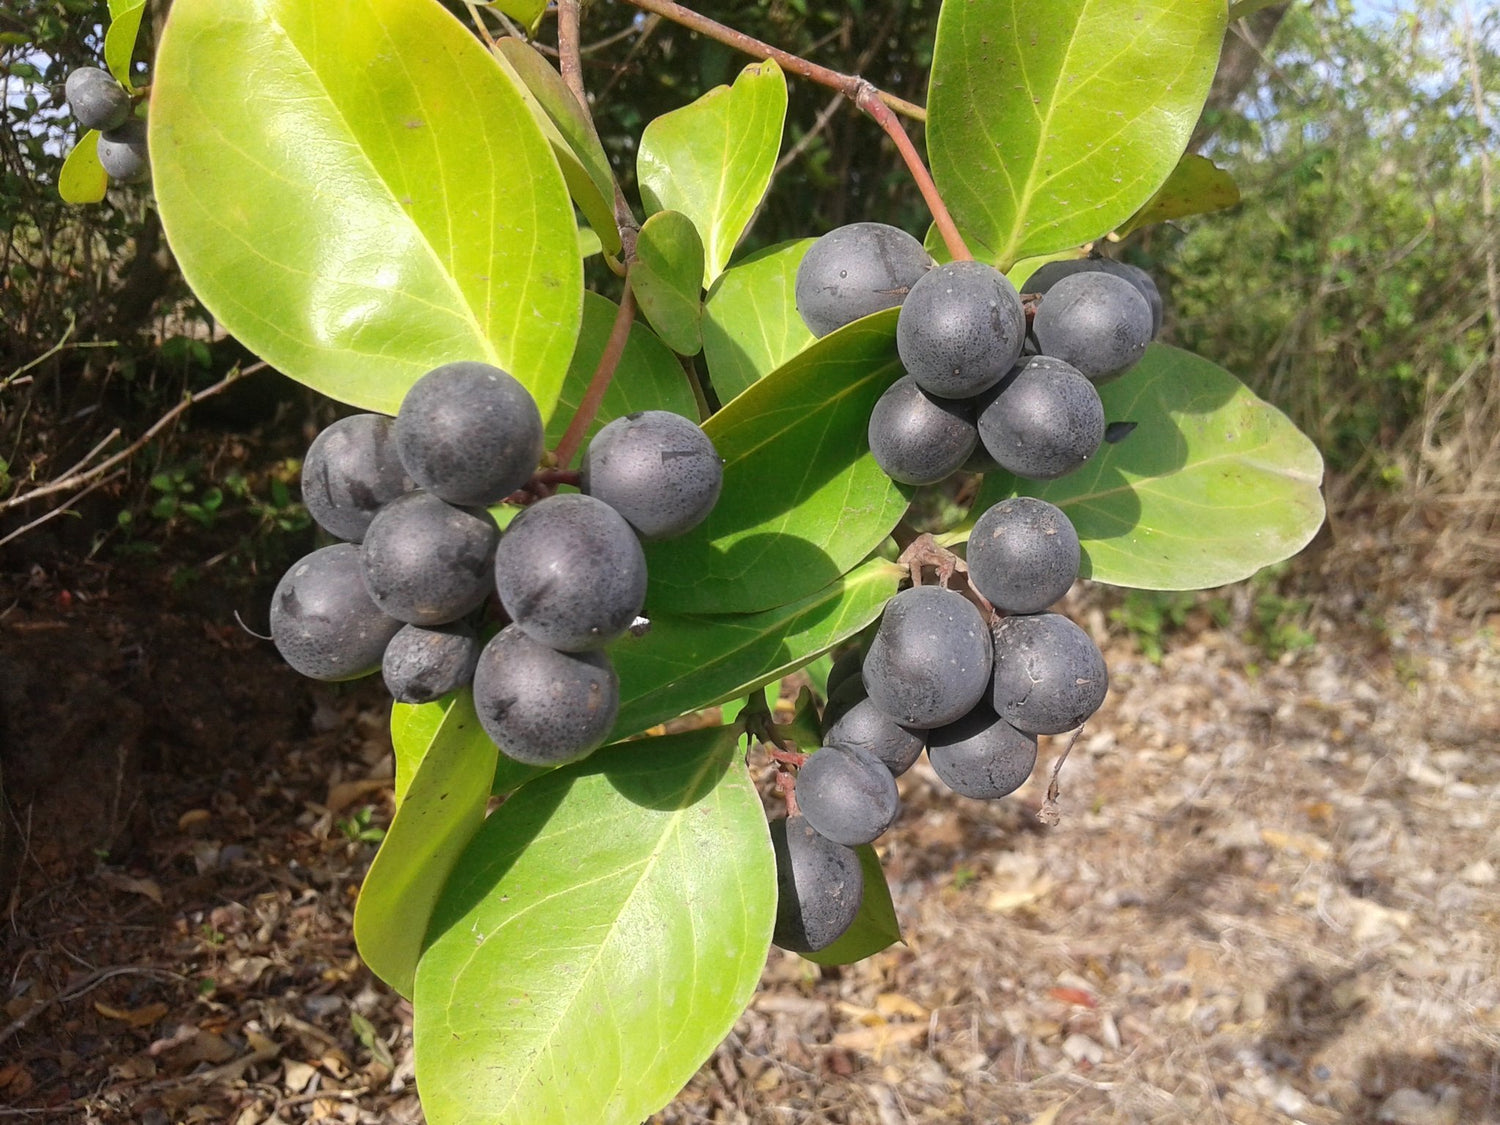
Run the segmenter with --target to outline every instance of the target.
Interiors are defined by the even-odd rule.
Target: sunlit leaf
[[[735,264],[719,276],[705,302],[702,330],[704,352],[715,391],[723,402],[730,401],[762,377],[785,363],[815,340],[795,307],[795,278],[800,262],[815,239],[807,238],[772,246]]]
[[[682,355],[695,355],[701,348],[700,324],[702,312],[703,246],[695,226],[687,216],[675,211],[659,211],[646,220],[640,230],[636,249],[637,257],[630,267],[630,282],[643,314],[665,343]]]
[[[132,80],[131,65],[141,22],[146,10],[145,0],[130,0],[130,3],[110,3],[111,21],[105,35],[104,58],[108,70],[126,89],[134,89]]]
[[[93,204],[103,200],[108,187],[108,176],[98,161],[97,145],[100,134],[95,130],[89,130],[81,136],[64,161],[58,177],[58,190],[62,199],[71,204]]]

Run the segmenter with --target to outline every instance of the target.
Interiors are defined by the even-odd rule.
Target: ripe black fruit
[[[536,468],[544,450],[544,426],[535,401],[523,385],[506,372],[483,362],[455,362],[433,369],[415,383],[404,398],[396,418],[396,438],[401,459],[416,485],[453,504],[471,506],[495,504],[525,484]]]
[[[1093,382],[1106,381],[1124,373],[1142,357],[1151,338],[1152,313],[1146,299],[1129,280],[1096,271],[1084,271],[1058,280],[1041,300],[1033,320],[1033,329],[1042,354],[1064,360]]]
[[[909,375],[898,380],[879,398],[872,412],[867,431],[872,454],[884,473],[898,482],[913,485],[937,483],[960,469],[979,442],[971,403],[938,398],[924,391]]]
[[[523,763],[542,766],[559,765],[582,758],[602,744],[613,726],[619,705],[618,679],[604,652],[562,653],[532,639],[513,624],[503,629],[483,648],[473,678],[474,704],[484,730],[506,755]]]
[[[360,542],[379,508],[412,487],[396,452],[393,418],[376,414],[358,414],[339,419],[319,433],[309,448],[302,466],[301,483],[303,500],[311,516],[323,528],[342,540]]]
[[[116,129],[126,121],[132,109],[129,96],[119,82],[109,72],[93,67],[81,67],[71,72],[66,79],[65,96],[75,118],[83,129],[105,131]]]
[[[929,761],[942,781],[957,794],[977,799],[998,799],[1018,789],[1029,778],[1037,757],[1037,737],[1021,731],[997,716],[986,703],[981,702],[968,714],[956,722],[929,732],[928,741]]]
[[[285,660],[301,674],[318,680],[335,681],[357,678],[378,669],[385,647],[403,624],[380,609],[367,593],[362,577],[359,547],[342,543],[317,550],[294,564],[278,583],[271,602],[270,629],[275,646]]]
[[[504,608],[514,622],[531,637],[563,652],[600,648],[623,635],[641,611],[647,587],[646,560],[637,537],[624,519],[603,501],[580,494],[564,494],[543,499],[517,516],[506,530],[495,553],[496,588]]]
[[[1014,497],[995,504],[978,518],[968,540],[966,555],[970,579],[977,591],[995,607],[1011,614],[1034,614],[1043,610],[1064,596],[1077,577],[1082,553],[1077,533],[1068,517],[1056,506],[1033,497]]]
[[[1105,434],[1105,412],[1098,393],[1090,381],[1065,362],[1044,355],[1022,359],[994,392],[989,396],[978,415],[977,426],[982,445],[1000,466],[1025,479],[1054,480],[1082,466],[1099,449]]]
[[[776,861],[778,901],[772,941],[779,947],[797,952],[814,952],[826,948],[847,931],[857,917],[863,894],[863,876],[858,855],[852,849],[822,837],[800,816],[773,820],[769,827]]]
[[[923,733],[900,726],[868,699],[864,698],[847,709],[831,724],[826,725],[823,738],[825,746],[839,746],[866,751],[882,762],[893,777],[904,773],[919,758],[923,745]]]
[[[581,491],[610,505],[647,541],[682,535],[708,516],[719,496],[723,475],[722,463],[711,441],[694,422],[671,412],[655,410],[634,413],[607,423],[592,439],[580,465]]]
[[[888,829],[899,813],[900,801],[893,775],[880,759],[866,750],[857,747],[829,745],[818,749],[808,758],[797,774],[796,792],[800,810],[809,825],[826,838],[851,847],[872,842]]]
[[[138,118],[130,118],[115,129],[99,134],[96,153],[101,167],[113,179],[121,183],[141,182],[149,176],[149,164],[146,123]]]
[[[819,338],[859,318],[901,304],[911,287],[932,267],[932,260],[918,240],[898,228],[879,223],[857,223],[841,227],[822,236],[810,247],[799,266],[795,284],[795,298],[798,311],[808,328]]]
[[[1098,709],[1108,692],[1108,675],[1103,656],[1088,634],[1068,618],[1052,612],[1029,616],[1011,616],[997,622],[994,629],[994,671],[992,705],[997,714],[1022,731],[1034,734],[1056,734],[1078,727]]]
[[[927,730],[959,719],[982,698],[990,682],[992,663],[990,634],[976,606],[961,595],[939,587],[923,586],[902,591],[888,601],[863,665],[863,682],[873,703],[901,725]]]
[[[994,267],[975,261],[954,261],[933,269],[914,285],[902,307],[897,328],[897,349],[908,374],[927,392],[947,398],[958,399],[976,396],[999,382],[1019,358],[1026,332],[1025,312],[1015,287]]]
[[[1049,262],[1036,270],[1021,287],[1021,292],[1045,294],[1062,278],[1083,272],[1099,272],[1120,277],[1131,282],[1146,299],[1152,313],[1152,336],[1159,333],[1163,317],[1163,300],[1154,279],[1145,271],[1133,265],[1102,257]]]
[[[387,613],[409,623],[428,626],[451,622],[479,607],[493,587],[492,559],[499,532],[486,512],[456,508],[428,492],[417,491],[404,494],[383,507],[371,522],[360,548],[365,582],[372,598]]]
[[[381,667],[385,687],[397,701],[410,704],[427,703],[468,684],[472,679],[480,649],[475,629],[462,622],[430,628],[407,624],[395,635],[385,649]]]

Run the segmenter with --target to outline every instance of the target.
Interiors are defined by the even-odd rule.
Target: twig
[[[1060,822],[1061,818],[1058,802],[1060,795],[1059,774],[1062,767],[1086,727],[1081,725],[1075,732],[1062,753],[1054,765],[1045,800],[1036,814],[1038,822],[1053,828]]]
[[[587,390],[555,451],[556,464],[561,468],[567,468],[581,447],[585,436],[597,413],[627,344],[635,310],[633,291],[627,282],[610,335]]]
[[[34,519],[0,538],[0,547],[26,534],[49,521],[69,511],[74,504],[96,490],[124,475],[124,470],[120,469],[94,481],[63,504]]]
[[[149,967],[129,966],[117,966],[98,970],[71,987],[39,1003],[0,1030],[0,1044],[22,1030],[37,1017],[54,1006],[76,999],[110,979],[125,975],[165,976],[179,982],[186,980],[183,976],[166,970]]]
[[[579,0],[559,0],[558,11],[558,37],[559,65],[562,78],[580,105],[587,113],[589,106],[583,81],[580,55]]]
[[[267,367],[264,362],[258,362],[243,369],[236,367],[217,383],[185,398],[163,415],[139,438],[117,454],[89,470],[71,474],[25,493],[0,501],[0,513],[39,498],[79,487],[94,477],[101,476],[131,457],[192,406],[223,391],[239,379]]]

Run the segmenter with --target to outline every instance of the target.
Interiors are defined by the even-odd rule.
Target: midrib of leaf
[[[323,95],[334,119],[340,124],[354,149],[358,152],[399,213],[405,214],[401,199],[353,130],[330,90],[296,39],[283,24],[273,18],[268,23],[292,49]],[[424,247],[484,349],[488,361],[497,359],[488,328],[479,322],[469,298],[458,285],[457,279],[432,242],[425,228],[408,215],[406,221],[419,235],[418,241]],[[380,26],[388,42],[392,41],[390,29],[383,21]],[[451,208],[444,207],[444,213],[449,216],[449,240],[452,245]],[[426,107],[422,102],[420,86],[412,84],[425,113]],[[490,279],[486,278],[486,308],[489,307]],[[445,178],[441,192],[445,201],[448,196]],[[441,146],[434,144],[437,159],[441,161]],[[379,20],[379,14],[371,9],[371,20]],[[494,200],[490,196],[490,215],[494,212]],[[493,233],[490,237],[491,260],[493,256]]]
[[[675,839],[688,808],[674,811],[661,833],[658,843],[641,865],[641,871],[616,912],[615,920],[595,949],[593,956],[584,972],[577,974],[575,987],[560,994],[567,997],[561,1012],[511,1083],[511,1094],[496,1112],[504,1113],[513,1106],[525,1080],[537,1071],[539,1061],[551,1051],[559,1029],[569,1022],[565,1017],[573,1011],[585,986],[595,974],[607,948],[611,945],[619,928],[619,919],[626,913],[667,848],[668,842]],[[484,938],[462,967],[453,974],[454,988],[448,999],[448,1008],[453,1007],[457,993],[457,983],[484,945],[505,931],[510,923],[524,914],[524,910],[513,915],[507,922]],[[683,789],[693,793],[712,766],[716,753],[706,754],[698,770],[692,776],[692,783]],[[722,802],[717,786],[711,793],[715,806]],[[700,808],[701,802],[688,807],[694,810]],[[558,897],[550,894],[543,901]]]

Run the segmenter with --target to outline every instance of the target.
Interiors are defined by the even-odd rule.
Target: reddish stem
[[[596,415],[624,352],[635,311],[635,302],[633,291],[627,282],[609,337],[586,392],[555,451],[555,459],[558,466],[567,468],[581,447],[585,436]]]

